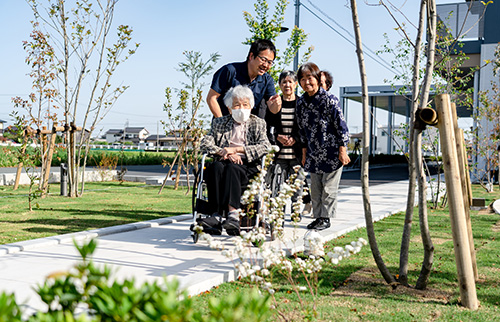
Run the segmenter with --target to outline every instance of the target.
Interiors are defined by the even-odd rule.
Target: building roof
[[[142,131],[143,130],[144,130],[149,133],[150,132],[146,130],[145,127],[125,127],[124,131],[127,133],[138,133]]]
[[[123,133],[123,129],[110,129],[104,134],[119,134]]]
[[[6,123],[8,122],[0,119],[0,123]]]

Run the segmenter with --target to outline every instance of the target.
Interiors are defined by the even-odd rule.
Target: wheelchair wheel
[[[196,244],[199,239],[199,234],[198,232],[194,232],[192,233],[193,243],[195,243]]]
[[[280,190],[283,179],[283,172],[281,167],[277,164],[275,164],[272,170],[272,176],[270,185],[271,195],[272,197],[276,197],[278,195],[278,191]]]
[[[277,238],[276,237],[274,226],[274,223],[270,223],[269,226],[270,224],[270,237],[271,241],[273,241]]]

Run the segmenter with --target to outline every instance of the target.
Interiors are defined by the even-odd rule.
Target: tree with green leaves
[[[19,161],[14,189],[17,189],[23,164],[26,172],[30,178],[30,196],[33,183],[38,180],[38,191],[42,197],[47,196],[48,183],[53,147],[57,133],[52,133],[49,141],[46,134],[40,131],[50,129],[57,123],[57,113],[58,105],[53,103],[58,94],[58,90],[55,86],[56,76],[56,63],[54,55],[54,49],[49,42],[49,36],[41,30],[38,22],[32,21],[33,29],[29,41],[23,41],[23,47],[27,53],[26,62],[31,68],[29,75],[32,80],[32,92],[27,99],[16,97],[12,98],[16,111],[12,114],[16,121],[16,128],[24,138],[20,139],[21,147],[19,153],[20,159],[26,159],[25,162]],[[35,181],[33,172],[31,175],[25,165],[30,164],[32,171],[38,160],[41,166]],[[36,153],[31,150],[31,155],[27,155],[26,149],[28,140],[34,143]]]
[[[270,18],[269,6],[267,0],[257,0],[254,6],[255,12],[255,16],[246,11],[243,13],[245,21],[252,35],[245,40],[244,44],[250,44],[258,39],[268,39],[275,43],[278,37],[281,36],[284,22],[284,17],[288,4],[288,0],[278,0],[275,6],[274,12]],[[294,26],[288,39],[286,48],[281,52],[277,47],[277,52],[275,62],[268,72],[273,78],[278,89],[278,76],[283,70],[289,68],[295,56],[303,45],[304,46],[307,40],[307,35],[303,29]],[[313,50],[311,45],[302,56],[301,63],[306,62],[310,57]]]
[[[394,54],[393,65],[404,72],[395,77],[394,81],[404,83],[403,92],[410,90],[412,95],[407,97],[411,102],[410,121],[408,133],[409,145],[409,183],[406,213],[400,252],[399,274],[397,280],[390,274],[379,253],[374,234],[367,221],[368,234],[374,257],[381,272],[387,282],[393,285],[401,284],[408,287],[408,253],[417,185],[418,187],[418,212],[424,256],[419,277],[414,288],[425,289],[432,269],[434,249],[429,230],[427,208],[427,184],[422,151],[425,125],[419,117],[423,110],[430,107],[432,99],[430,94],[431,82],[435,93],[447,93],[453,96],[457,102],[465,103],[470,102],[470,92],[465,86],[474,72],[462,73],[461,68],[467,57],[460,52],[460,40],[462,29],[457,37],[453,37],[441,22],[437,22],[436,5],[435,0],[421,0],[420,4],[419,19],[416,38],[412,41],[404,25],[397,20],[391,10],[400,10],[390,5],[389,1],[380,1],[378,5],[384,6],[398,26],[397,30],[403,34],[403,38],[393,49],[387,44],[382,51]],[[364,116],[368,107],[367,100],[363,103]],[[368,98],[367,87],[362,94]],[[425,36],[428,41],[426,45],[422,44]],[[369,129],[365,125],[364,132],[368,133]],[[358,55],[363,51],[358,47]],[[368,197],[364,197],[365,202],[369,202]],[[486,8],[488,3],[483,3]],[[425,58],[421,53],[425,52]],[[364,180],[363,185],[368,182]]]
[[[177,166],[175,184],[175,189],[178,189],[179,182],[182,170],[189,174],[191,168],[198,169],[199,145],[200,140],[204,133],[206,116],[198,114],[199,110],[202,105],[202,88],[206,85],[202,81],[213,69],[220,56],[218,53],[212,53],[205,62],[202,57],[202,53],[194,51],[184,51],[185,61],[178,64],[178,71],[182,72],[188,80],[186,83],[182,82],[183,88],[174,90],[177,92],[178,102],[175,106],[172,100],[172,88],[166,88],[165,92],[166,100],[163,109],[167,114],[169,121],[161,121],[167,134],[178,138],[178,149],[159,193],[161,193],[162,189],[173,170],[174,166]],[[188,192],[189,190],[189,180],[187,180],[188,184]]]
[[[55,82],[59,91],[54,101],[62,108],[65,127],[65,140],[68,157],[68,180],[69,196],[74,197],[81,195],[84,190],[85,167],[90,147],[89,140],[96,126],[104,117],[127,88],[127,86],[113,87],[113,76],[118,66],[135,53],[139,45],[131,43],[132,37],[132,29],[126,25],[113,26],[114,10],[118,0],[86,0],[76,1],[73,8],[67,9],[65,0],[26,0],[32,9],[36,21],[48,36],[47,40],[54,50],[53,55],[55,63],[56,77]],[[111,33],[115,28],[116,34]]]

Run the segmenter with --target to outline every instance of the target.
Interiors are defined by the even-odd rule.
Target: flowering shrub
[[[368,242],[362,238],[352,242],[344,247],[336,247],[325,255],[324,238],[315,231],[308,231],[304,237],[304,258],[295,254],[289,258],[282,246],[291,243],[295,244],[299,240],[297,223],[303,206],[300,194],[296,202],[292,206],[292,221],[294,228],[291,240],[286,240],[283,231],[284,211],[287,200],[303,187],[305,178],[300,167],[296,167],[294,172],[281,187],[279,194],[275,197],[271,197],[271,192],[264,183],[274,153],[272,150],[266,157],[265,166],[251,182],[242,197],[242,204],[252,204],[259,199],[259,209],[250,211],[249,215],[257,216],[259,221],[265,220],[272,224],[280,243],[266,244],[262,242],[266,239],[265,229],[257,225],[252,231],[242,231],[240,236],[230,238],[233,243],[232,247],[227,247],[218,239],[204,233],[201,226],[194,227],[200,235],[199,240],[206,241],[211,249],[220,250],[224,256],[232,260],[241,278],[247,278],[250,282],[273,296],[274,306],[280,316],[286,320],[284,313],[279,311],[279,304],[274,296],[275,292],[272,281],[274,273],[278,273],[285,278],[299,298],[299,303],[304,313],[304,318],[316,315],[316,307],[313,300],[311,311],[306,305],[301,295],[303,291],[309,292],[313,297],[317,296],[319,281],[319,274],[325,265],[337,265],[341,260],[359,252]],[[292,273],[299,271],[304,278],[306,285],[299,285]]]

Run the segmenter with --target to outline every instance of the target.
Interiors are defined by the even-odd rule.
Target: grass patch
[[[28,190],[27,186],[21,186],[19,190],[13,191],[11,186],[0,186],[0,244],[3,244],[44,237],[136,222],[178,215],[191,212],[191,195],[185,195],[185,189],[174,190],[167,186],[160,196],[158,194],[159,186],[147,186],[141,183],[123,182],[100,182],[98,183],[86,183],[86,190],[82,197],[78,198],[63,197],[59,195],[60,188],[58,184],[51,184],[49,197],[42,199],[35,199],[39,206],[31,212],[28,211],[27,194]]]
[[[489,208],[481,211],[472,211],[471,216],[479,276],[476,286],[480,308],[475,312],[460,306],[460,301],[449,213],[446,209],[429,209],[429,224],[435,248],[433,270],[426,290],[417,290],[400,286],[394,290],[385,283],[375,264],[369,246],[364,247],[361,252],[342,261],[336,266],[328,266],[320,273],[319,296],[315,299],[306,292],[301,293],[305,306],[312,309],[312,302],[316,301],[318,315],[315,320],[323,321],[495,321],[500,319],[500,217]],[[399,251],[405,214],[400,213],[375,223],[378,244],[384,260],[393,275],[398,273]],[[304,315],[298,303],[298,298],[285,280],[276,275],[273,278],[277,308],[291,321],[304,320]],[[416,283],[420,271],[423,254],[418,222],[417,212],[415,212],[409,255],[409,281],[412,286]],[[208,298],[225,296],[235,290],[245,290],[252,287],[247,279],[224,284],[195,298],[201,307]],[[343,246],[360,237],[366,238],[366,229],[359,229],[327,243],[327,248],[332,249],[336,246]],[[500,197],[498,190],[493,193],[487,193],[481,188],[474,185],[474,196],[486,198],[488,204]],[[302,277],[297,272],[296,281],[305,286]],[[270,321],[280,320],[277,314]]]

